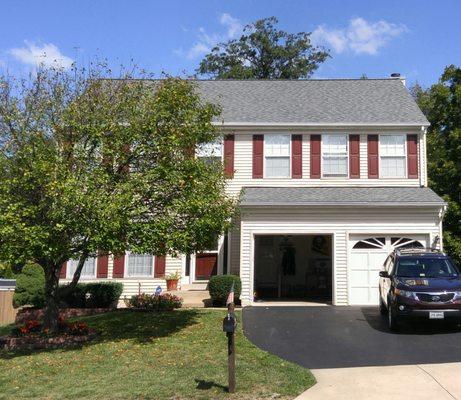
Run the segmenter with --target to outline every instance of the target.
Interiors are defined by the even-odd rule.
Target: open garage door
[[[378,305],[379,301],[379,272],[382,268],[384,262],[389,254],[396,248],[418,248],[427,247],[427,235],[396,235],[350,236],[349,281],[349,304],[354,305]]]

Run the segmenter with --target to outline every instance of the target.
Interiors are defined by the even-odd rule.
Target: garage
[[[255,235],[255,247],[254,296],[256,300],[297,300],[327,302],[332,301],[332,236],[323,234],[313,235],[287,234],[283,235]]]
[[[420,248],[427,247],[427,236],[423,235],[399,235],[353,235],[350,237],[349,280],[350,284],[349,291],[349,303],[352,305],[377,305],[379,301],[378,291],[379,279],[379,273],[386,258],[394,249],[401,248]]]

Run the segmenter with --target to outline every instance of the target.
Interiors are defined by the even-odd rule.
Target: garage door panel
[[[364,236],[352,236],[350,239],[350,255],[348,260],[349,266],[349,304],[354,305],[377,305],[379,302],[379,272],[382,268],[387,257],[393,249],[392,243],[404,243],[407,239],[397,240],[401,237],[408,238],[419,241],[424,248],[427,244],[427,235],[399,235],[401,234],[386,235],[382,235]],[[396,238],[391,242],[391,237]],[[353,246],[357,244],[357,249]]]

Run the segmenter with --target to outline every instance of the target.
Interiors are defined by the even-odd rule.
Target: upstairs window
[[[322,177],[347,177],[348,175],[348,134],[322,134]]]
[[[395,134],[393,135],[380,135],[380,146],[379,150],[380,160],[380,177],[385,178],[406,178],[406,146],[405,148],[406,135],[400,134]]]
[[[91,257],[86,260],[82,269],[80,277],[83,279],[91,279],[96,278],[96,258],[92,257]],[[73,276],[77,268],[78,262],[78,260],[69,260],[68,265],[67,272],[67,276],[70,280]]]
[[[198,146],[196,153],[197,157],[202,159],[207,163],[220,162],[222,161],[223,147],[223,143],[221,137],[215,141],[210,143],[206,143]]]
[[[265,169],[265,178],[290,178],[290,140],[291,136],[286,134],[266,134],[264,137],[264,147]]]
[[[147,254],[141,254],[129,253],[127,259],[128,259],[126,271],[127,271],[127,277],[149,277],[153,276],[153,255]]]

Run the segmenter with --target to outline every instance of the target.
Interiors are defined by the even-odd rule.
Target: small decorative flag
[[[162,289],[161,286],[158,286],[155,291],[155,295],[160,295],[162,293]]]
[[[234,282],[233,282],[229,293],[228,296],[226,303],[226,307],[229,304],[234,303]]]

